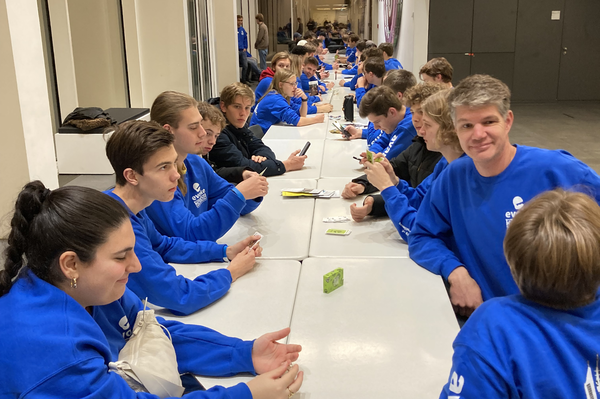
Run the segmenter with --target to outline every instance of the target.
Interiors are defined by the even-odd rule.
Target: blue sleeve
[[[498,372],[494,365],[488,362],[469,347],[455,344],[452,366],[448,383],[444,386],[439,399],[475,398],[498,399],[512,397],[519,397],[520,395],[514,388],[513,390],[503,377],[502,373]]]
[[[257,103],[269,89],[272,79],[268,79],[264,78],[259,82],[255,90],[255,98]]]
[[[397,156],[411,145],[414,137],[409,131],[403,131],[398,134],[392,139],[390,139],[389,145],[384,149],[383,153],[387,159],[392,159]]]
[[[390,135],[382,131],[378,131],[373,129],[372,133],[373,135],[377,134],[377,138],[369,145],[369,150],[375,153],[383,153],[385,149],[389,146],[390,139]]]
[[[452,271],[463,264],[448,247],[447,243],[453,234],[450,222],[450,209],[449,209],[446,177],[448,175],[445,170],[436,180],[425,196],[418,211],[416,219],[408,241],[410,257],[418,264],[435,274],[442,275],[446,280]]]
[[[358,74],[354,76],[354,77],[351,81],[349,86],[352,91],[356,90],[356,86],[358,78],[359,78],[364,75],[362,74]]]
[[[161,233],[170,237],[179,237],[187,241],[216,241],[228,231],[237,220],[246,205],[246,201],[240,200],[236,194],[232,191],[233,185],[226,183],[231,186],[223,196],[214,201],[212,207],[196,216],[186,207],[184,199],[179,189],[177,189],[174,199],[168,202],[155,201],[151,206],[147,208],[146,212]]]
[[[413,227],[417,212],[426,193],[431,183],[432,175],[430,175],[415,189],[410,186],[406,181],[400,179],[398,186],[386,188],[380,193],[385,202],[385,209],[393,224],[396,228],[403,239],[408,242],[408,237]]]
[[[347,57],[347,62],[348,62],[352,63],[356,61],[356,55],[355,50],[351,52],[353,53],[351,54]],[[355,49],[354,47],[353,49]]]
[[[309,85],[309,81],[308,77],[304,74],[302,74],[300,78],[301,80],[301,85],[303,91],[308,92],[310,88]]]
[[[360,103],[362,99],[366,93],[366,89],[362,87],[358,88],[358,86],[355,91],[356,93],[355,95],[357,107],[360,107]]]
[[[290,100],[290,105],[299,115],[302,102],[302,100],[298,97],[292,97]],[[317,112],[317,107],[310,102],[310,100],[308,100],[307,105],[307,114],[316,114]],[[316,96],[312,96],[310,97],[314,97]]]
[[[180,373],[191,372],[196,375],[211,376],[232,376],[244,372],[255,374],[252,358],[253,341],[243,341],[239,339],[225,336],[209,328],[197,325],[187,324],[171,320],[167,320],[157,317],[158,322],[167,328],[171,336],[176,353]]]
[[[273,108],[270,109],[271,114],[281,121],[283,121],[291,125],[297,126],[300,119],[299,111],[297,111],[285,101],[285,99],[281,98],[273,104]]]
[[[344,75],[356,75],[357,73],[358,65],[356,65],[350,69],[346,69],[341,72]]]

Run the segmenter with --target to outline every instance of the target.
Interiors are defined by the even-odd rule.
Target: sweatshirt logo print
[[[207,200],[206,190],[205,189],[201,189],[200,185],[197,182],[192,185],[193,189],[197,192],[196,194],[192,196],[192,201],[193,201],[196,208],[200,208],[203,202]]]
[[[524,202],[523,198],[519,196],[515,196],[512,201],[513,206],[515,210],[513,211],[509,211],[505,212],[505,216],[506,226],[507,228],[508,226],[518,211],[518,210],[522,208],[524,204]]]
[[[120,327],[124,330],[122,334],[123,338],[128,338],[131,336],[132,332],[130,328],[130,324],[128,318],[127,320],[127,316],[123,316],[119,321],[118,323]]]

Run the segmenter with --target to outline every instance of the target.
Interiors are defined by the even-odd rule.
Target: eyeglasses
[[[293,86],[296,86],[296,88],[298,84],[297,81],[293,82],[286,82],[288,81],[284,82],[284,83],[289,84]]]

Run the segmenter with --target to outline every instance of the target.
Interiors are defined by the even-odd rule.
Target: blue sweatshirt
[[[400,121],[392,134],[382,134],[369,146],[369,150],[378,153],[380,152],[384,154],[386,158],[391,159],[398,155],[412,144],[412,140],[417,134],[413,124],[412,123],[412,114],[409,107],[407,107],[404,118]]]
[[[325,70],[332,70],[332,65],[324,62],[325,61],[322,61],[318,55],[315,55],[315,57],[319,63],[319,66],[325,68]]]
[[[377,86],[372,84],[368,84],[367,88],[361,87],[356,87],[355,89],[356,93],[355,94],[357,107],[360,107],[360,103],[366,92]]]
[[[404,180],[400,179],[398,185],[386,188],[380,193],[385,202],[385,209],[390,218],[403,240],[408,241],[408,237],[413,227],[417,212],[423,199],[435,180],[448,164],[445,158],[442,157],[435,166],[433,173],[420,183],[416,188],[412,188],[410,184]]]
[[[196,241],[201,240],[216,241],[228,231],[238,219],[241,214],[246,214],[257,208],[262,198],[257,201],[252,199],[246,201],[241,192],[233,185],[216,174],[208,162],[199,156],[190,154],[184,162],[187,169],[184,179],[187,187],[187,194],[183,196],[180,189],[176,190],[173,200],[168,202],[154,201],[145,211],[154,224],[159,233],[171,237],[180,237],[187,241]]]
[[[247,34],[244,28],[240,26],[237,30],[238,38],[238,50],[240,51],[248,48]]]
[[[251,119],[250,126],[259,124],[266,134],[271,125],[278,123],[282,121],[294,126],[296,126],[300,120],[300,115],[288,102],[282,95],[275,91],[272,91],[266,95],[260,103],[256,107]]]
[[[151,303],[168,309],[175,314],[180,315],[190,314],[206,306],[220,298],[229,290],[232,280],[230,271],[224,268],[212,271],[191,280],[177,274],[174,268],[166,262],[182,263],[220,262],[225,260],[227,246],[206,241],[186,241],[178,237],[167,237],[159,234],[154,225],[143,210],[135,216],[128,208],[136,240],[134,250],[142,266],[142,270],[138,273],[130,275],[127,286],[140,298],[147,298]],[[127,208],[121,198],[110,190],[105,193],[118,200]]]
[[[390,58],[384,62],[386,71],[397,69],[403,69],[402,65],[401,64],[397,59],[393,58]]]
[[[355,75],[357,74],[358,64],[356,64],[350,69],[343,69],[341,73],[345,75]]]
[[[600,200],[600,178],[592,169],[563,150],[552,151],[519,145],[514,158],[506,169],[497,176],[483,177],[478,173],[472,160],[466,157],[453,161],[438,178],[424,199],[409,238],[409,254],[415,262],[434,273],[441,275],[446,279],[455,268],[464,265],[481,289],[483,300],[519,293],[504,257],[503,242],[507,226],[522,205],[540,193],[559,187],[567,189],[580,185],[589,188],[596,201]]]
[[[600,303],[598,296],[592,304],[571,310],[562,311],[546,307],[528,300],[519,295],[493,299],[481,305],[464,325],[454,342],[453,362],[448,383],[444,386],[440,398],[455,399],[478,398],[494,399],[517,398],[539,399],[554,398],[596,398],[600,387],[596,377],[599,372],[598,356],[600,352]]]
[[[138,311],[143,307],[138,298],[129,290],[118,300],[107,305],[92,307],[92,315],[64,291],[40,279],[27,269],[24,276],[18,278],[8,294],[0,297],[0,317],[4,326],[0,329],[0,358],[5,365],[0,374],[0,397],[43,398],[69,397],[74,398],[132,398],[159,399],[156,395],[134,392],[120,375],[109,371],[107,363],[117,361],[119,352],[132,332]],[[251,356],[253,343],[227,337],[207,328],[195,325],[187,325],[157,317],[157,321],[169,330],[176,353],[179,371],[208,376],[229,376],[244,372],[255,373]],[[241,383],[230,388],[216,387],[206,391],[193,392],[185,397],[201,399],[253,398],[246,384]]]
[[[256,104],[252,107],[251,112],[253,112],[258,103],[265,93],[268,91],[273,79],[272,77],[268,76],[266,76],[259,82],[255,90],[255,94]]]
[[[356,62],[356,53],[357,49],[356,46],[354,47],[352,47],[346,50],[347,58],[347,62],[353,63]]]
[[[300,76],[302,90],[303,90],[307,93],[309,92],[310,88],[310,84],[309,82],[313,81],[317,81],[318,82],[319,90],[320,93],[324,93],[327,92],[327,88],[325,84],[322,82],[320,82],[316,76],[312,76],[311,78],[308,78],[305,73],[302,73],[301,78]]]
[[[366,129],[362,129],[362,134],[361,138],[367,140],[367,146],[369,146],[375,142],[380,136],[385,135],[385,134],[386,133],[379,129],[375,129],[373,123],[369,122]]]
[[[353,91],[357,90],[356,89],[357,80],[364,75],[362,73],[354,76],[350,82],[345,82],[344,87],[348,87]]]

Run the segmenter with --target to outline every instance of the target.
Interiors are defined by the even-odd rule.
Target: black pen
[[[353,159],[360,161],[363,159],[354,156],[351,158],[355,158]]]

